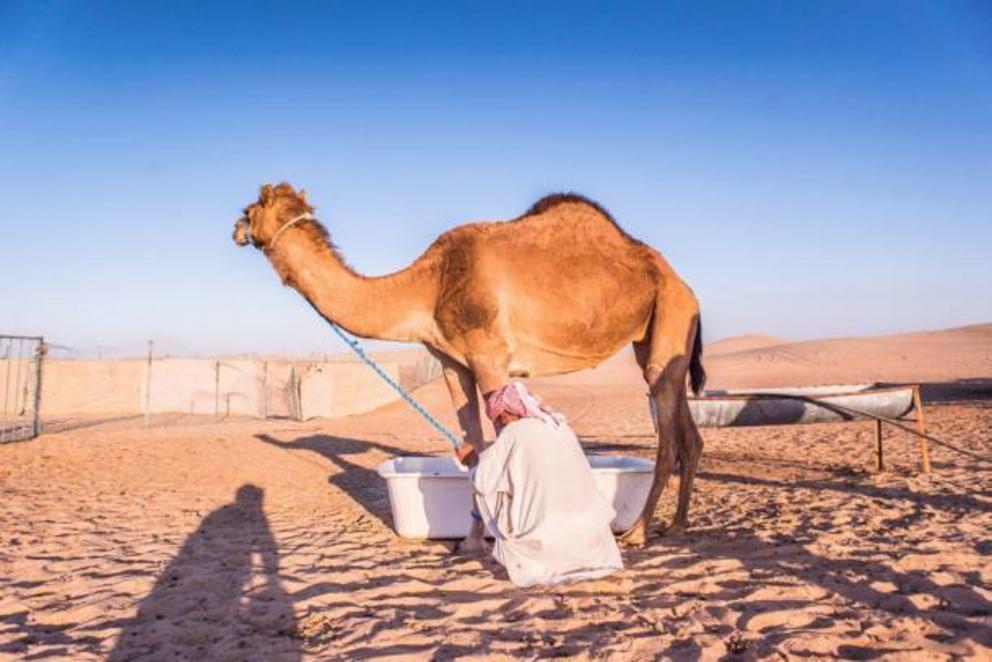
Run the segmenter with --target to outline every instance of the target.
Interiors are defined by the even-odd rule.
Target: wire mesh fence
[[[319,355],[304,357],[266,356],[180,357],[156,354],[154,345],[150,341],[144,357],[118,358],[84,358],[73,348],[54,344],[45,361],[43,386],[40,390],[40,419],[35,419],[35,431],[57,432],[109,423],[127,425],[179,425],[207,419],[221,420],[242,418],[306,420],[319,417],[332,418],[360,413],[394,402],[398,396],[367,366],[348,356]],[[410,391],[441,376],[441,365],[423,349],[384,352],[376,357],[392,379]]]
[[[30,439],[40,434],[40,403],[45,345],[42,337],[0,335],[0,358],[3,374],[3,408],[0,417],[0,443]]]

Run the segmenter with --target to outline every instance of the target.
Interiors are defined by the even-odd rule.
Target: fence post
[[[298,373],[296,376],[295,393],[295,397],[297,405],[297,412],[296,421],[304,421],[304,414],[302,406],[302,375]]]
[[[144,423],[146,427],[150,425],[150,412],[151,390],[152,369],[153,355],[153,339],[148,339],[148,347],[146,367],[145,392],[144,405]]]
[[[35,382],[34,405],[33,437],[38,437],[41,433],[41,414],[40,410],[42,401],[41,395],[43,370],[42,365],[47,349],[42,337],[38,342],[36,349],[36,377]]]
[[[301,398],[300,379],[297,374],[295,364],[291,364],[290,369],[289,383],[290,397],[291,415],[293,419],[298,421],[302,420],[302,407]]]
[[[4,360],[5,368],[4,399],[3,412],[4,419],[6,418],[8,411],[8,398],[11,369],[11,356],[14,339],[8,339],[7,342],[6,352]]]
[[[17,337],[17,354],[14,358],[14,363],[17,367],[17,373],[14,377],[14,416],[17,416],[17,388],[21,383],[21,361],[24,357],[24,341]],[[8,341],[7,352],[7,382],[4,386],[3,391],[3,414],[5,419],[10,411],[7,406],[10,399],[10,362],[11,350],[14,345],[14,339]]]
[[[220,385],[220,360],[215,361],[215,407],[214,416],[217,417],[219,416],[219,407]]]
[[[262,419],[267,421],[267,400],[268,362],[263,360],[262,392]]]
[[[20,392],[21,380],[21,366],[24,356],[24,339],[18,339],[17,351],[16,368],[13,396],[13,414],[15,417],[20,416],[19,403],[21,396]],[[7,413],[6,396],[5,398],[5,416]]]

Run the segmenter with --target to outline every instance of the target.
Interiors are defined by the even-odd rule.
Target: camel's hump
[[[583,195],[572,192],[563,192],[546,195],[535,202],[519,219],[542,214],[560,205],[567,204],[579,204],[589,207],[608,221],[626,238],[632,239],[623,229],[610,212],[597,202]]]
[[[541,198],[532,205],[521,217],[541,214],[561,204],[572,203],[582,204],[592,208],[615,224],[616,220],[608,211],[597,202],[583,195],[572,192],[562,192],[547,195]]]

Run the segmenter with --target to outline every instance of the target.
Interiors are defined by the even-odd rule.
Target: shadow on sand
[[[822,599],[802,590],[779,599],[753,599],[749,595],[773,585],[818,587],[840,597],[839,605],[808,623],[807,629],[827,628],[840,621],[868,621],[872,610],[921,619],[937,627],[928,637],[937,644],[970,641],[992,646],[992,629],[980,621],[983,614],[992,613],[992,604],[972,587],[980,579],[969,576],[955,586],[941,586],[925,570],[901,570],[897,564],[863,554],[850,558],[830,558],[810,551],[805,545],[836,527],[832,522],[806,518],[790,533],[778,532],[769,539],[758,535],[745,523],[760,519],[761,503],[754,503],[750,513],[727,513],[726,524],[718,528],[692,531],[689,535],[654,537],[647,548],[625,551],[625,559],[637,576],[636,598],[612,619],[577,629],[555,629],[555,614],[538,614],[547,629],[547,639],[531,642],[526,604],[536,594],[507,585],[507,603],[496,612],[460,618],[449,615],[450,608],[480,599],[474,592],[450,590],[441,577],[425,592],[421,575],[408,592],[401,592],[376,608],[401,608],[405,600],[426,600],[424,618],[442,625],[446,632],[469,631],[497,621],[504,623],[470,650],[447,644],[433,651],[437,660],[468,653],[485,654],[496,641],[522,642],[530,654],[573,654],[597,645],[606,629],[623,632],[637,624],[637,615],[648,608],[673,610],[694,599],[725,604],[740,615],[724,635],[749,630],[749,622],[760,613],[818,607]],[[870,542],[876,549],[889,549],[894,558],[909,551],[898,532],[913,527],[928,509],[960,514],[988,511],[987,503],[975,497],[918,493],[902,488],[819,479],[793,482],[711,471],[701,471],[700,479],[751,487],[840,491],[885,502],[910,504],[908,511],[885,524],[891,530],[877,533]],[[330,460],[342,472],[329,479],[386,526],[391,526],[386,489],[374,471],[349,458],[375,449],[391,456],[408,454],[406,450],[373,441],[320,435],[305,436],[285,443],[266,435],[257,435],[258,440],[283,448],[310,450]],[[707,560],[734,559],[746,567],[750,579],[723,582],[717,594],[699,595],[667,591],[671,572],[683,567],[689,553],[689,565],[705,572]],[[792,627],[770,627],[749,645],[758,655],[769,654],[797,632]],[[862,659],[886,653],[883,649],[844,644],[837,649],[840,655]],[[670,654],[692,658],[703,654],[692,638],[675,641]],[[557,589],[565,599],[597,596],[584,586]],[[424,654],[434,647],[422,644],[389,648],[390,653]],[[396,561],[403,570],[388,577],[387,583],[403,586],[410,559]],[[350,651],[357,656],[382,654],[383,650],[372,643]],[[587,449],[601,451],[631,450],[631,446],[589,443]],[[404,626],[387,620],[376,624],[376,634]],[[457,557],[438,557],[430,564],[441,571]],[[895,594],[876,589],[875,582],[889,582],[899,588]],[[506,616],[521,623],[508,626],[503,620]],[[628,637],[654,636],[630,631]]]
[[[436,660],[504,650],[507,642],[530,656],[577,654],[600,645],[606,632],[635,638],[659,635],[640,626],[639,615],[659,610],[674,614],[688,602],[719,605],[736,613],[734,622],[713,633],[728,638],[750,630],[749,654],[769,655],[800,630],[828,629],[840,623],[870,624],[872,610],[924,620],[936,627],[926,636],[937,644],[971,641],[992,647],[992,629],[982,621],[992,610],[992,604],[973,588],[982,578],[964,575],[957,585],[941,586],[926,571],[901,568],[895,560],[914,549],[901,541],[901,531],[912,529],[925,510],[987,512],[988,506],[975,497],[958,502],[959,497],[916,493],[900,488],[817,480],[791,482],[710,470],[699,473],[702,480],[739,485],[741,489],[768,488],[839,491],[912,506],[876,534],[868,549],[886,551],[893,562],[865,552],[836,559],[810,551],[806,545],[838,525],[810,515],[789,531],[761,537],[752,524],[761,520],[763,504],[758,500],[735,513],[726,512],[720,526],[652,539],[646,548],[624,551],[635,585],[629,600],[617,600],[613,610],[598,615],[596,622],[575,629],[568,615],[574,598],[599,599],[596,588],[587,584],[553,590],[555,607],[530,614],[531,603],[549,592],[521,590],[506,584],[505,599],[496,609],[454,616],[457,605],[478,602],[479,593],[450,585],[466,572],[487,572],[481,569],[452,571],[462,561],[431,549],[393,546],[386,540],[374,553],[386,571],[350,583],[317,582],[290,597],[279,587],[277,547],[261,509],[262,490],[250,485],[242,486],[235,501],[210,514],[164,571],[151,594],[142,601],[137,617],[128,623],[111,659],[233,656],[262,644],[252,637],[266,637],[265,650],[277,650],[279,659],[299,659],[300,652],[291,602],[327,594],[334,599],[320,608],[334,614],[334,639],[350,640],[349,657],[432,654]],[[304,449],[325,457],[342,471],[328,479],[386,527],[392,524],[385,487],[375,471],[359,464],[358,457],[372,450],[394,456],[408,451],[374,441],[315,434],[284,442],[261,433],[257,440],[284,449]],[[480,642],[470,645],[417,641],[387,644],[378,640],[385,632],[407,632],[411,601],[417,601],[416,618],[440,638],[453,633],[485,633]],[[717,591],[695,594],[690,587],[693,575],[705,575],[710,561],[739,561],[747,574],[717,582]],[[752,622],[759,614],[800,610],[819,611],[803,626],[768,625],[755,634]],[[353,604],[352,592],[386,584],[399,590],[373,604]],[[842,643],[836,654],[855,659],[905,651]],[[693,637],[677,638],[667,652],[674,657],[698,658],[703,652]],[[779,598],[751,595],[777,585],[784,589]],[[356,541],[349,553],[378,545],[370,541]],[[534,620],[540,619],[543,636],[534,638]],[[899,587],[895,592],[878,589],[878,581]],[[826,602],[815,586],[840,599]],[[368,618],[377,619],[371,629],[363,630]],[[361,641],[348,635],[364,631]]]
[[[296,624],[291,601],[280,585],[277,546],[262,508],[263,490],[247,483],[238,489],[234,501],[209,513],[161,573],[153,589],[140,603],[135,617],[122,624],[123,632],[108,659],[115,661],[146,659],[244,659],[257,650],[272,651],[276,659],[290,661],[299,659],[299,641],[295,638]]]
[[[371,515],[380,521],[383,525],[392,530],[393,525],[385,483],[375,471],[348,459],[349,456],[355,456],[363,454],[370,450],[378,450],[390,456],[400,456],[409,455],[408,451],[377,442],[359,439],[318,434],[300,437],[290,442],[283,442],[265,433],[254,435],[258,440],[285,450],[309,450],[329,460],[342,471],[328,478],[328,482],[340,488]]]
[[[656,538],[647,548],[628,552],[628,560],[634,569],[642,563],[656,567],[651,557],[675,555],[660,564],[662,569],[675,570],[688,564],[705,567],[708,562],[727,560],[740,561],[749,578],[718,582],[719,591],[704,594],[676,593],[682,598],[731,605],[740,612],[734,625],[738,631],[746,631],[752,618],[772,612],[788,612],[819,607],[820,614],[802,627],[813,630],[830,628],[839,621],[870,623],[873,619],[868,609],[878,610],[895,616],[921,619],[938,626],[925,636],[936,644],[974,641],[985,647],[992,646],[992,628],[982,621],[992,610],[992,604],[969,584],[981,584],[981,577],[968,575],[966,583],[941,587],[925,570],[899,570],[898,565],[867,558],[831,558],[813,553],[805,547],[820,533],[815,525],[806,522],[790,533],[763,540],[747,527],[736,526]],[[752,641],[751,652],[759,657],[774,654],[778,646],[796,633],[794,627],[786,626],[762,627],[760,638]],[[887,649],[883,644],[871,647],[843,644],[836,651],[846,659],[869,659],[889,653],[909,652],[898,647]],[[646,597],[639,602],[642,607],[671,606],[671,596],[658,596],[663,583],[649,583],[640,587]],[[841,598],[841,604],[813,596],[799,589],[792,595],[788,589],[797,585],[797,581],[808,586],[817,586]],[[781,598],[747,599],[751,593],[776,586],[784,588]],[[672,653],[678,656],[698,648],[692,638],[673,643]],[[890,583],[898,588],[896,592],[882,591],[876,587]]]

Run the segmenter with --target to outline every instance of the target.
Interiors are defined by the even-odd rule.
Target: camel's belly
[[[515,342],[511,350],[508,371],[511,377],[532,377],[553,375],[579,371],[593,368],[625,348],[635,338],[629,337],[605,347],[600,344],[585,351],[577,351],[559,350],[536,346],[524,340]]]
[[[508,372],[510,377],[516,377],[523,378],[554,375],[568,373],[593,368],[608,356],[594,361],[589,359],[577,360],[563,360],[558,356],[544,356],[532,354],[512,357],[510,363]]]
[[[645,338],[650,321],[653,301],[644,296],[643,300],[621,300],[610,310],[591,310],[587,307],[579,305],[548,315],[549,305],[520,305],[527,301],[518,299],[517,305],[504,316],[502,328],[509,350],[509,369],[511,374],[535,376],[566,373],[594,367],[630,344]]]

